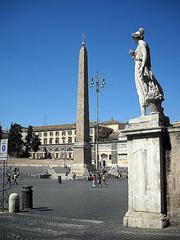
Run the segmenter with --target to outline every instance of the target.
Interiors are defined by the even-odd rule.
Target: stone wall
[[[21,158],[9,158],[7,161],[7,166],[19,166],[17,167],[26,166],[37,166],[35,167],[42,166],[49,166],[54,167],[52,166],[60,167],[64,167],[64,165],[71,166],[73,162],[72,160],[61,160],[45,159],[36,160],[38,159]],[[3,161],[0,161],[0,166],[4,165],[3,164]]]
[[[172,225],[173,224],[179,224],[180,226],[180,126],[177,127],[173,126],[168,129],[169,135],[170,145],[170,149],[166,151],[166,167],[167,193],[167,211],[169,219]]]

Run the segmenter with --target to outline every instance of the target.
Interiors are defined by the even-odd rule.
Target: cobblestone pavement
[[[109,180],[108,185],[101,188],[92,189],[91,182],[85,181],[65,181],[60,184],[55,181],[56,180],[28,178],[19,179],[18,185],[12,187],[11,192],[18,192],[21,199],[22,185],[33,185],[33,194],[34,206],[33,210],[26,212],[21,212],[17,214],[0,213],[0,239],[27,240],[34,239],[32,240],[44,239],[81,240],[91,239],[95,240],[106,239],[120,240],[127,239],[139,239],[157,239],[161,240],[174,239],[180,239],[180,229],[177,227],[171,227],[160,230],[125,228],[122,224],[122,219],[127,210],[127,180]]]
[[[31,212],[29,213],[21,213],[14,215],[5,214],[1,214],[0,221],[0,239],[28,239],[26,240],[35,239],[60,239],[64,240],[67,239],[71,240],[75,239],[76,240],[93,239],[97,240],[102,239],[115,239],[113,240],[120,239],[160,239],[180,239],[180,234],[177,230],[172,228],[160,230],[148,230],[123,228],[120,224],[118,225],[108,221],[100,221],[96,220],[65,218],[57,217],[46,215],[38,215]]]

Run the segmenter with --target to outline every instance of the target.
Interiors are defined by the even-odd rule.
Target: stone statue
[[[148,45],[144,40],[144,30],[145,29],[141,28],[137,31],[138,32],[132,33],[132,37],[135,42],[137,43],[137,47],[135,51],[129,50],[129,53],[132,58],[135,62],[135,82],[139,99],[141,111],[141,115],[146,115],[146,109],[149,105],[151,113],[152,112],[158,112],[163,114],[163,109],[161,106],[162,101],[164,100],[164,96],[163,91],[160,85],[154,76],[151,70],[151,66],[150,49]]]

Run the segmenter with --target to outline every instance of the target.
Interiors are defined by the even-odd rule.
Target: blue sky
[[[131,33],[142,27],[145,29],[145,39],[151,47],[152,70],[164,90],[165,98],[163,105],[165,112],[170,118],[171,122],[180,121],[180,109],[179,105],[180,85],[180,0],[153,0],[149,1],[143,0],[121,0],[93,0],[89,1],[75,0],[0,0],[0,74],[1,88],[0,101],[1,105],[0,122],[4,129],[9,128],[11,122],[16,122],[24,126],[35,125],[72,123],[76,121],[77,90],[78,74],[78,60],[83,31],[86,35],[86,45],[88,53],[89,71],[89,81],[96,73],[97,69],[106,80],[107,86],[99,92],[99,117],[101,122],[113,118],[123,122],[140,115],[138,98],[134,81],[134,64],[128,54],[128,49],[135,49],[135,44],[131,38]],[[89,91],[90,113],[90,120],[96,120],[96,101],[95,89],[91,87]]]

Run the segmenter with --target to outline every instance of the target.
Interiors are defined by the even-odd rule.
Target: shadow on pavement
[[[34,208],[31,210],[40,211],[54,211],[54,210],[47,207],[36,207],[38,208]]]

